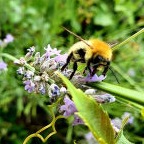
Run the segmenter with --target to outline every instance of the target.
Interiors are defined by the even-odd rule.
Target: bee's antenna
[[[120,85],[120,83],[117,77],[114,72],[111,68],[110,66],[109,68],[116,79],[116,80]]]
[[[89,44],[82,38],[76,34],[66,28],[62,26],[62,28],[63,28],[71,34],[78,38],[78,39],[82,41],[91,48],[93,49],[93,47]]]

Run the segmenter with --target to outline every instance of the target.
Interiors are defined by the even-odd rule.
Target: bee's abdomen
[[[82,49],[82,48],[77,51],[77,52],[81,58],[84,58],[85,57],[85,53],[86,53],[85,49]]]

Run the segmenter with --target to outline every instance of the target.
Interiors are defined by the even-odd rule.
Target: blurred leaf
[[[119,137],[117,142],[115,143],[118,144],[134,144],[132,143],[126,139],[126,138],[123,134],[123,133],[122,131]]]
[[[29,102],[24,109],[24,113],[26,116],[30,114],[32,106],[32,104],[33,103]]]
[[[23,104],[23,100],[20,96],[17,100],[17,115],[20,116],[24,108]]]
[[[122,124],[120,129],[117,135],[116,140],[116,144],[133,144],[131,142],[127,140],[123,134],[123,130],[129,119],[129,117],[127,117],[122,120]]]
[[[108,26],[113,24],[113,20],[111,15],[109,14],[104,13],[106,12],[99,12],[95,15],[94,19],[94,23],[98,25],[104,26]]]
[[[144,119],[144,106],[141,111],[141,114]]]

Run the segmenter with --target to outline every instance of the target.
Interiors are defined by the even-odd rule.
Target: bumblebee
[[[80,39],[81,41],[78,42],[71,46],[71,47],[69,50],[68,56],[66,62],[61,69],[62,72],[66,67],[67,67],[71,60],[73,63],[73,71],[71,74],[69,79],[72,79],[77,69],[78,65],[77,63],[79,62],[82,63],[86,63],[86,66],[84,70],[84,72],[87,68],[89,72],[91,77],[96,73],[99,67],[103,66],[104,68],[102,75],[104,75],[105,76],[110,66],[110,64],[112,57],[112,50],[109,44],[106,43],[98,39],[83,40],[83,39],[72,32],[65,28],[66,30],[74,35]]]

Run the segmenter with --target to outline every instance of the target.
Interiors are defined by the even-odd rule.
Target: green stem
[[[139,104],[125,99],[118,97],[117,96],[117,100],[120,102],[124,102],[123,103],[134,107],[131,107],[135,110],[139,110],[138,111],[143,109],[143,106]]]
[[[0,55],[9,59],[13,61],[18,60],[18,59],[11,55],[6,53],[1,53]]]
[[[31,71],[35,72],[35,68],[26,63],[25,66]]]
[[[128,83],[129,81],[129,84],[135,88],[135,89],[139,91],[144,92],[142,88],[138,86],[134,80],[132,79],[131,78],[131,77],[122,71],[116,64],[112,63],[111,66],[112,64],[113,69],[119,73]]]
[[[11,55],[7,53],[1,53],[0,55],[9,59],[10,60],[14,61],[13,62],[17,60],[20,60]],[[35,72],[35,68],[26,63],[24,66],[25,66],[30,70],[34,72]]]
[[[144,28],[143,28],[137,32],[133,35],[128,38],[119,44],[113,47],[112,48],[113,51],[117,49],[123,45],[124,45],[132,39],[136,37],[142,33],[144,32]]]
[[[100,83],[89,84],[91,87],[96,88],[97,88],[104,91],[115,95],[120,97],[124,99],[126,99],[141,105],[143,106],[144,104],[144,94],[143,92],[139,92],[134,90],[128,89],[120,86],[109,84],[104,82],[100,82]]]

